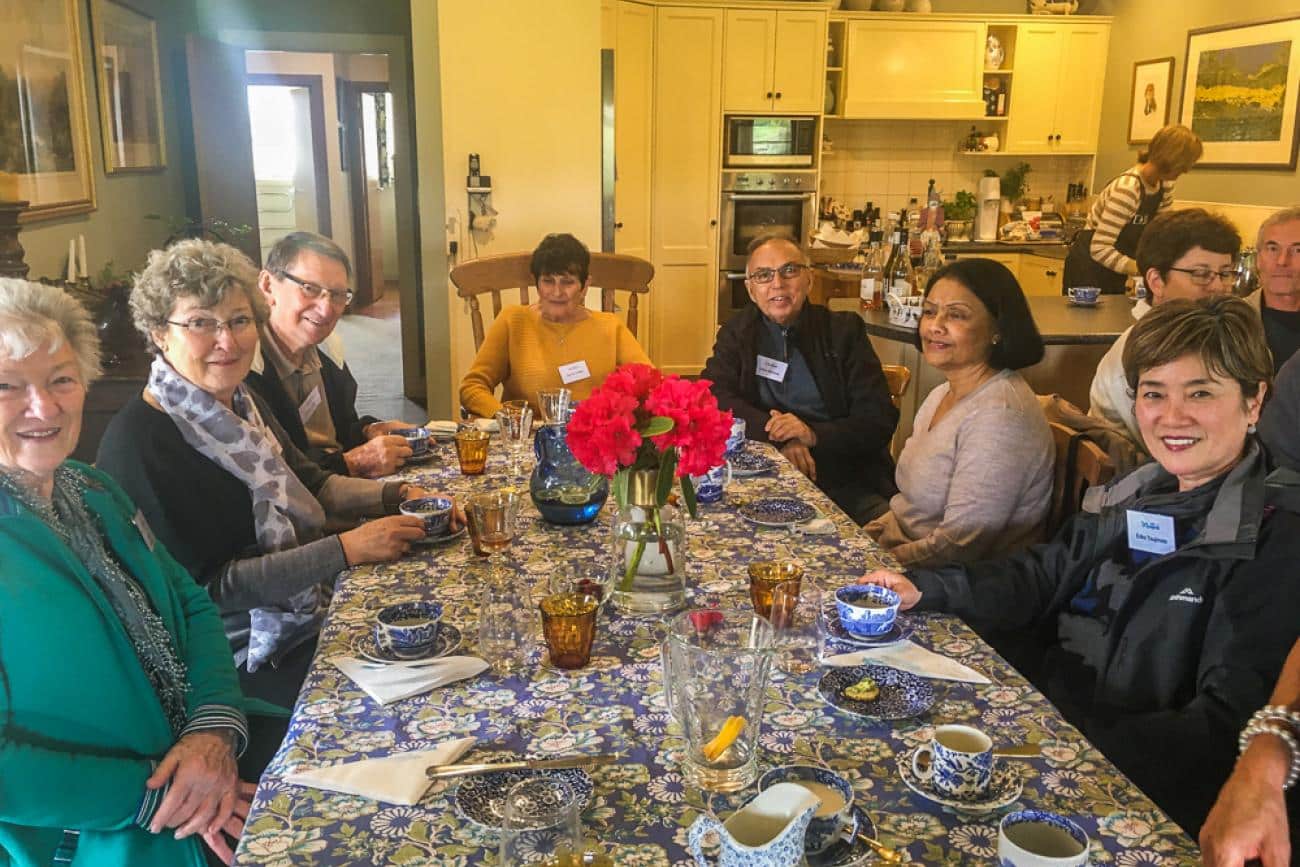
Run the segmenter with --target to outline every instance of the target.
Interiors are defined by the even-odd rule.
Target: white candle
[[[75,241],[74,239],[69,239],[69,247],[67,271],[67,281],[70,283],[75,282],[77,278],[77,255]]]
[[[80,266],[80,276],[84,279],[89,278],[89,274],[85,240],[84,235],[78,235]]]

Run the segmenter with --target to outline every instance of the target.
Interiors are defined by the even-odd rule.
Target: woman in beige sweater
[[[917,340],[926,361],[942,373],[947,381],[933,390],[922,404],[896,467],[897,494],[890,501],[890,511],[866,526],[867,532],[905,566],[992,558],[1040,540],[1049,507],[1053,480],[1054,444],[1034,393],[1016,371],[1040,361],[1044,353],[1043,344],[1016,278],[1003,265],[988,259],[965,259],[937,271],[927,286]]]

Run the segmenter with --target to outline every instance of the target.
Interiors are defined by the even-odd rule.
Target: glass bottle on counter
[[[909,236],[907,228],[903,228],[898,232],[899,242],[895,249],[892,265],[886,275],[889,282],[889,290],[901,297],[906,297],[915,293],[915,277],[911,264],[911,258],[909,252]]]
[[[871,232],[870,237],[870,245],[866,254],[860,281],[860,309],[865,310],[877,310],[881,308],[884,294],[884,271],[879,232]]]

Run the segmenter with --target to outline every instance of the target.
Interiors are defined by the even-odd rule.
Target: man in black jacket
[[[869,343],[862,320],[857,315],[807,303],[811,272],[801,248],[789,237],[767,236],[755,239],[749,249],[746,284],[753,304],[734,316],[720,330],[704,372],[721,407],[746,420],[748,437],[769,442],[860,525],[888,509],[888,499],[896,490],[888,447],[898,420],[878,358]]]
[[[259,352],[245,381],[264,398],[295,445],[323,468],[337,473],[372,478],[391,474],[412,454],[404,439],[389,432],[411,426],[403,421],[382,421],[371,416],[359,417],[355,407],[357,384],[342,357],[341,342],[330,336],[354,294],[348,288],[352,270],[346,254],[330,239],[308,232],[292,232],[277,242],[271,250],[257,282],[270,308],[269,320],[261,327]]]

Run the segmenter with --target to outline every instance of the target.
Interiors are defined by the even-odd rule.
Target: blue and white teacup
[[[424,656],[432,649],[437,639],[443,608],[441,602],[421,601],[410,601],[389,606],[381,610],[377,616],[374,628],[376,646],[380,651],[402,659],[412,659]]]
[[[398,506],[401,514],[420,518],[423,522],[426,540],[446,535],[449,531],[453,505],[452,499],[445,497],[422,497],[404,501]]]
[[[778,783],[794,783],[808,789],[819,798],[820,803],[805,833],[804,849],[807,854],[821,853],[843,836],[844,832],[854,828],[854,791],[849,781],[827,768],[809,765],[791,765],[774,768],[763,775],[759,781],[760,792]]]
[[[998,855],[1000,867],[1082,867],[1088,863],[1089,843],[1087,835],[1077,823],[1061,815],[1044,810],[1031,809],[1010,813],[1002,819],[999,828]]]
[[[912,764],[915,775],[928,782],[931,788],[940,794],[959,799],[974,800],[986,794],[991,780],[993,761],[993,743],[984,732],[970,726],[952,724],[935,727],[931,743],[922,745],[913,753]],[[923,766],[919,760],[922,755],[929,755],[928,765]]]
[[[731,430],[726,441],[725,450],[725,454],[729,456],[744,448],[747,438],[747,422],[742,418],[734,418],[732,423]]]
[[[852,584],[838,589],[835,595],[838,616],[844,628],[854,635],[865,637],[872,637],[886,634],[893,626],[901,600],[898,594],[883,586],[871,584]]]
[[[704,475],[692,475],[691,479],[695,488],[697,501],[701,503],[713,503],[721,501],[726,487],[732,481],[732,471],[730,462],[724,460],[723,464],[714,468]]]
[[[1067,290],[1070,300],[1076,304],[1085,305],[1092,305],[1098,302],[1101,291],[1099,287],[1087,287],[1071,287]]]
[[[411,449],[412,457],[420,457],[428,453],[431,432],[423,427],[411,427],[392,431],[393,435],[403,437]]]

